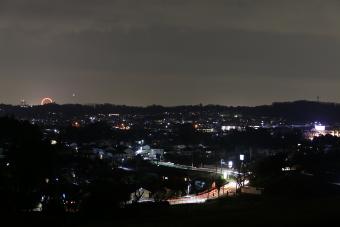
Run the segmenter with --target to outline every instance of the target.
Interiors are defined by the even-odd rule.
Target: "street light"
[[[233,166],[233,161],[229,161],[228,163],[228,167],[230,170]]]
[[[228,161],[228,168],[224,173],[224,177],[225,179],[229,179],[230,171],[231,168],[232,170],[233,166],[233,161]]]
[[[224,163],[226,162],[222,159],[221,158],[220,162],[221,174],[223,169],[222,165],[226,164]]]

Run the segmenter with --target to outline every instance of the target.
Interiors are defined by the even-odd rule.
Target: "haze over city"
[[[39,104],[42,97],[52,97],[59,103],[109,103],[133,105],[147,105],[154,104],[169,105],[192,104],[254,105],[269,104],[275,101],[288,101],[304,99],[316,100],[319,95],[323,101],[340,101],[340,95],[337,86],[340,82],[340,67],[338,63],[340,48],[340,26],[339,1],[302,0],[288,1],[214,0],[210,1],[198,0],[177,1],[131,0],[100,1],[80,0],[68,1],[24,0],[0,0],[0,102],[5,103],[17,104],[23,99],[32,104]]]

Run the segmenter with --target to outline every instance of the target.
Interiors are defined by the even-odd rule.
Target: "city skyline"
[[[321,101],[339,102],[340,96],[338,89],[340,69],[337,60],[340,56],[339,2],[335,1],[302,0],[294,1],[251,1],[247,0],[213,1],[194,0],[182,1],[146,1],[140,2],[135,0],[99,1],[53,1],[33,0],[28,2],[20,0],[0,1],[0,103],[18,104],[23,99],[32,104],[39,104],[42,98],[51,97],[58,103],[108,103],[141,106],[156,104],[168,106],[198,104],[216,104],[236,106],[255,106],[275,102],[299,100],[316,100],[319,95]]]

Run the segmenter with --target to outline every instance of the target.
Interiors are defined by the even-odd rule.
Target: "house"
[[[121,146],[119,147],[113,152],[112,151],[113,155],[113,159],[117,161],[121,161],[125,160],[132,159],[135,157],[135,153],[132,149]]]
[[[142,147],[141,147],[136,151],[136,155],[140,155],[141,156],[145,159],[150,160],[161,160],[163,157],[164,153],[164,149],[151,149],[151,147],[147,145]]]
[[[135,152],[130,148],[126,148],[124,151],[125,154],[127,159],[133,159],[135,156]]]
[[[134,203],[139,202],[137,203],[148,202],[154,202],[151,191],[148,190],[144,188],[140,188],[135,190],[130,194],[130,201],[127,202],[130,203]]]

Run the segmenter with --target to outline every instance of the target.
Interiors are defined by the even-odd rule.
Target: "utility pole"
[[[245,185],[243,184],[244,180],[244,174],[242,177],[242,173],[244,168],[244,163],[245,155],[241,154],[240,155],[240,161],[239,170],[237,174],[236,190],[236,194],[238,190],[242,190],[240,189]]]

